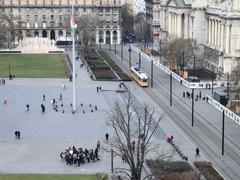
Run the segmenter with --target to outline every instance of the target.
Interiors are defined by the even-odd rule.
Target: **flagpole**
[[[73,81],[73,112],[77,111],[76,110],[76,79],[75,64],[75,29],[74,25],[75,27],[74,17],[75,19],[74,14],[74,6],[72,3],[72,22],[73,20],[72,25],[74,26],[70,28],[72,28],[72,41],[73,39],[72,48],[72,58],[73,64],[72,62],[73,69],[72,73]]]

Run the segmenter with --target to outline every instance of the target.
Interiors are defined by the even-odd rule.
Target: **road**
[[[222,133],[221,129],[222,125],[222,115],[223,114],[207,103],[202,101],[195,101],[194,127],[191,126],[192,116],[191,105],[192,101],[190,99],[181,97],[184,90],[185,91],[191,92],[191,90],[184,87],[174,80],[173,81],[173,101],[172,108],[169,104],[170,93],[169,92],[169,76],[156,67],[154,67],[154,78],[153,82],[154,86],[153,88],[145,88],[144,90],[148,95],[165,113],[185,134],[196,146],[200,147],[201,151],[207,159],[213,163],[213,165],[222,176],[226,179],[240,179],[240,145],[239,147],[240,139],[240,127],[229,118],[225,117],[225,152],[223,157],[222,155]],[[117,54],[114,56],[114,45],[110,54],[115,61],[127,72],[130,73],[129,62],[129,57],[128,46],[125,46],[123,50],[123,61],[121,61],[120,51],[120,47],[117,48]],[[145,71],[150,78],[151,63],[142,57],[141,57],[141,69]],[[131,52],[131,65],[134,66],[134,65],[138,66],[139,55],[134,52]],[[201,90],[203,96],[210,94],[210,90]],[[105,51],[109,52],[108,47],[106,47]],[[195,93],[199,93],[199,90],[195,90]]]

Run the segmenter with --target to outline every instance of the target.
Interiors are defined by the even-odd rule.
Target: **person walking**
[[[196,157],[199,157],[200,155],[200,151],[198,147],[196,149]]]
[[[97,94],[99,91],[99,87],[97,85]]]
[[[107,132],[105,136],[107,142],[109,138],[109,134]]]
[[[45,101],[45,97],[46,97],[44,93],[43,95],[43,101]]]
[[[61,92],[60,95],[59,100],[62,101],[63,100]]]
[[[65,89],[66,89],[66,86],[64,82],[62,84],[62,88]]]
[[[26,106],[26,111],[29,111],[29,107],[30,107],[28,103]]]

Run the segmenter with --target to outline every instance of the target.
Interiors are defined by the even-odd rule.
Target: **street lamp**
[[[172,72],[170,75],[170,106],[172,106]]]
[[[191,94],[192,98],[192,128],[194,125],[194,88],[192,88],[192,96]]]
[[[131,52],[132,50],[130,44],[129,46],[129,50],[128,48],[129,54],[129,66],[131,69]]]
[[[213,74],[213,64],[211,67],[212,73],[211,71],[212,81],[212,87],[211,85],[212,92],[212,96],[213,94],[213,77],[214,79]]]

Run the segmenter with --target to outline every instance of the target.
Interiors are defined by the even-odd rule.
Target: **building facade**
[[[70,17],[72,13],[72,3],[74,6],[74,13],[76,21],[80,20],[80,17],[85,16],[90,16],[98,19],[98,24],[94,27],[95,31],[95,40],[97,44],[101,43],[105,44],[114,43],[120,44],[121,40],[120,13],[120,6],[121,8],[120,0],[0,0],[0,12],[8,16],[13,20],[15,33],[18,38],[29,37],[44,37],[56,40],[63,37],[67,39],[71,35],[70,26]],[[77,29],[80,31],[82,29]]]
[[[160,0],[160,2],[156,0],[152,0],[153,6],[153,21],[152,19],[153,34],[155,42],[159,42],[159,40],[178,38],[192,39],[196,41],[198,45],[204,46],[204,66],[218,74],[222,74],[230,73],[240,61],[240,1],[238,0]]]

